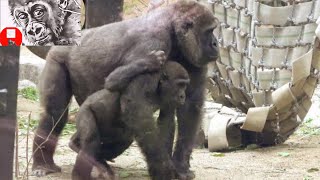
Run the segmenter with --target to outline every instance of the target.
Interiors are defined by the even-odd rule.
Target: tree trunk
[[[13,166],[14,148],[14,144],[16,124],[17,95],[17,90],[19,67],[19,53],[20,47],[14,46],[9,46],[5,47],[3,45],[0,49],[0,140],[1,144],[0,153],[0,157],[1,161],[0,166],[0,171],[1,179],[8,180],[12,179],[13,173]]]
[[[90,28],[95,27],[114,22],[120,21],[122,20],[122,16],[124,0],[87,0],[85,1],[86,11],[86,19],[85,28]]]

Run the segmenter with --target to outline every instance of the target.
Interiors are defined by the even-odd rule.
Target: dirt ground
[[[233,179],[239,180],[262,179],[295,179],[299,180],[320,179],[320,135],[299,135],[295,134],[285,143],[274,147],[262,148],[250,148],[228,152],[224,152],[220,154],[210,152],[206,149],[195,149],[192,156],[191,165],[196,174],[196,180]],[[137,180],[145,180],[149,179],[146,169],[146,164],[137,146],[134,144],[122,155],[114,160],[116,162],[111,164],[117,173],[120,179]],[[70,179],[71,172],[75,159],[76,154],[67,146],[71,135],[70,133],[64,136],[60,139],[55,158],[55,162],[62,167],[62,173],[51,174],[46,177],[39,178],[32,176],[30,168],[32,161],[29,165],[29,179],[34,180],[45,180],[49,179],[58,180],[66,180]],[[18,143],[18,155],[20,178],[26,179],[26,133],[20,129]],[[25,99],[19,98],[18,109],[18,117],[26,117],[32,110],[32,118],[37,118],[40,111],[38,103],[29,101]],[[33,136],[32,131],[29,136],[28,157],[31,158],[31,147]]]

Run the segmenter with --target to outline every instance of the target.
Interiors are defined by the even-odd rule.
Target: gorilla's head
[[[180,50],[180,52],[184,59],[195,66],[200,67],[212,61],[215,61],[219,56],[219,49],[217,40],[213,34],[213,30],[218,26],[218,20],[214,16],[210,10],[205,6],[193,1],[183,1],[172,6],[174,9],[175,14],[173,18],[173,26],[175,35],[177,42],[177,46]]]

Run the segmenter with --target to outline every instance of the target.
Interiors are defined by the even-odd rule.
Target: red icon
[[[10,43],[14,43],[16,46],[20,46],[22,43],[22,34],[20,30],[18,28],[14,27],[7,27],[3,29],[0,34],[0,44],[3,46],[8,46],[12,44]]]

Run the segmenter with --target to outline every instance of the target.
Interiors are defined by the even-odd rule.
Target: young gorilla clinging
[[[168,61],[160,72],[148,73],[143,74],[133,79],[121,94],[118,92],[112,92],[106,89],[101,90],[88,97],[81,107],[77,117],[77,132],[71,139],[70,147],[79,153],[72,173],[72,179],[90,179],[90,175],[93,165],[107,170],[108,174],[112,177],[114,175],[111,169],[105,160],[110,160],[118,156],[129,147],[133,140],[135,138],[146,158],[148,165],[150,174],[154,175],[159,161],[159,156],[164,155],[168,157],[160,157],[160,159],[166,159],[170,158],[165,147],[163,147],[159,144],[152,144],[160,147],[151,147],[149,142],[161,138],[158,133],[155,133],[156,137],[150,137],[147,133],[157,131],[157,126],[156,121],[151,120],[154,112],[160,108],[169,107],[172,109],[184,104],[186,96],[185,91],[190,80],[187,71],[178,63]],[[119,83],[120,86],[124,86],[125,81],[121,80],[113,83],[111,78],[107,78],[105,83],[109,89],[111,84],[115,84]],[[171,179],[173,175],[165,174],[160,175],[151,179],[159,179],[159,177],[167,179]],[[169,169],[174,164],[166,164]],[[160,173],[165,173],[168,171],[164,171]]]

